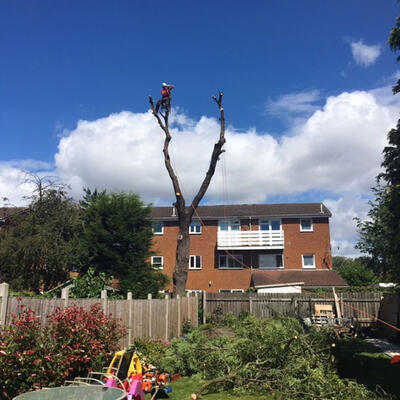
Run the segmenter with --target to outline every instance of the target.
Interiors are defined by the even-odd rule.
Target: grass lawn
[[[172,388],[172,392],[169,394],[171,400],[191,400],[191,394],[197,391],[201,387],[204,382],[199,379],[200,378],[194,377],[189,378],[187,377],[182,377],[176,381],[171,384]],[[272,400],[273,397],[265,396],[252,396],[248,395],[240,396],[229,393],[223,392],[218,392],[214,393],[201,394],[204,400]]]

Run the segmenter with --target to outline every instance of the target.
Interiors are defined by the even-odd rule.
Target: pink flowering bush
[[[90,370],[101,370],[111,354],[118,349],[118,342],[125,334],[125,329],[118,324],[113,318],[105,315],[102,310],[100,304],[94,304],[88,312],[76,305],[62,309],[58,308],[49,318],[47,327],[40,330],[40,322],[33,311],[21,305],[17,315],[13,315],[11,325],[0,329],[0,399],[10,399],[20,393],[43,387],[60,385],[66,380],[72,379],[76,376],[86,376]]]

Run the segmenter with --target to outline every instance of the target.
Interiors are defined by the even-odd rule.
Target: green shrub
[[[142,338],[144,339],[136,338],[130,348],[133,349],[138,355],[140,360],[143,362],[154,364],[158,367],[158,361],[164,357],[168,347],[169,343],[160,340],[156,340],[148,338]]]
[[[105,316],[101,309],[100,304],[95,304],[88,312],[75,305],[62,309],[57,309],[49,318],[48,326],[41,330],[39,320],[32,310],[20,305],[18,314],[12,316],[11,326],[0,329],[0,398],[7,399],[30,390],[48,386],[57,386],[61,384],[67,379],[72,379],[77,375],[86,376],[89,370],[101,370],[106,360],[118,347],[118,342],[125,331],[113,318]]]

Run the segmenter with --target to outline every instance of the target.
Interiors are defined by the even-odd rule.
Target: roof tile
[[[267,285],[274,285],[284,283],[291,283],[304,282],[304,286],[318,287],[331,286],[339,287],[348,286],[345,280],[334,270],[314,270],[310,271],[302,270],[275,270],[271,271],[253,271],[252,276],[252,286],[257,287]]]
[[[331,217],[331,213],[323,203],[285,203],[281,204],[250,204],[228,205],[221,205],[199,206],[196,211],[194,217],[199,216],[203,218],[230,217],[249,217],[266,216],[270,217],[301,216],[318,216]],[[176,212],[174,216],[173,206],[168,207],[153,207],[152,212],[152,219],[177,219]]]

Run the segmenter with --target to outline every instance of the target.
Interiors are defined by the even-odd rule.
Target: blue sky
[[[128,1],[36,1],[2,0],[0,4],[0,130],[2,139],[0,165],[0,195],[11,198],[14,205],[28,189],[21,184],[22,171],[33,170],[57,174],[70,183],[77,197],[81,186],[103,186],[113,190],[136,190],[147,200],[160,204],[169,203],[171,196],[170,184],[160,160],[159,136],[147,139],[157,128],[147,114],[149,93],[158,98],[161,81],[175,83],[173,103],[176,114],[176,167],[181,166],[184,180],[190,194],[195,190],[199,169],[203,175],[208,160],[207,140],[212,144],[217,112],[211,97],[221,89],[232,140],[227,142],[227,162],[206,199],[210,202],[325,201],[333,210],[338,224],[365,213],[369,190],[378,171],[386,133],[398,116],[399,105],[389,92],[398,70],[394,55],[388,48],[388,36],[400,9],[396,0],[281,1],[213,2],[171,1],[167,3]],[[355,238],[354,228],[346,225],[351,234],[340,233],[333,218],[333,239],[349,254]],[[230,187],[222,196],[221,182]],[[147,172],[150,159],[155,173]],[[203,145],[207,157],[200,156]]]

